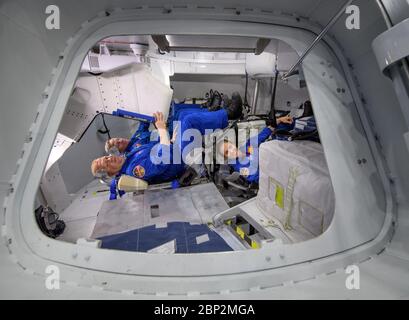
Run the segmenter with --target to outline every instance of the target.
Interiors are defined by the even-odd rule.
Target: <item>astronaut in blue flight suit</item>
[[[239,172],[242,177],[249,183],[258,182],[259,178],[258,161],[258,149],[261,143],[265,142],[272,134],[275,128],[269,123],[258,135],[248,139],[244,145],[238,148],[232,143],[228,141],[223,142],[219,147],[219,151],[228,161],[234,172]],[[289,116],[277,118],[277,130],[290,130],[293,126],[294,120]]]
[[[258,183],[259,178],[258,161],[258,149],[261,143],[265,142],[273,133],[274,128],[268,123],[266,127],[256,136],[247,140],[245,145],[238,148],[235,145],[228,141],[223,142],[219,147],[219,151],[228,161],[234,172],[239,172],[242,177],[249,183]],[[302,106],[303,112],[299,117],[295,118],[288,116],[277,118],[277,126],[276,131],[284,130],[288,132],[294,130],[297,120],[302,119],[309,119],[308,124],[311,120],[312,125],[315,126],[315,120],[311,103],[308,99]]]
[[[114,138],[107,141],[105,147],[106,152],[112,155],[101,158],[108,162],[117,160],[118,165],[107,174],[110,176],[123,174],[138,177],[150,183],[157,183],[172,180],[183,172],[184,166],[181,164],[162,163],[160,158],[163,153],[169,153],[169,158],[172,159],[172,150],[163,120],[163,115],[157,112],[155,125],[158,129],[159,141],[151,141],[151,133],[149,130],[150,123],[142,122],[136,132],[131,139],[118,138]],[[120,172],[116,172],[120,164],[121,164]],[[93,161],[101,161],[100,158]]]
[[[114,138],[109,140],[106,145],[106,151],[115,147],[119,154],[106,156],[93,160],[91,166],[92,174],[97,177],[111,178],[118,177],[122,174],[133,176],[144,180],[150,183],[157,183],[170,181],[175,179],[183,174],[185,166],[183,161],[174,162],[173,151],[182,152],[184,147],[190,142],[176,139],[175,143],[179,144],[175,149],[172,142],[169,138],[169,134],[166,128],[166,124],[162,113],[158,112],[154,114],[155,118],[155,125],[158,130],[159,142],[150,140],[146,135],[148,124],[142,125],[131,140],[120,138]],[[209,111],[204,109],[198,112],[181,113],[178,119],[180,122],[180,127],[178,135],[180,136],[189,129],[197,129],[202,135],[206,133],[206,129],[214,130],[225,128],[228,124],[228,119],[235,119],[241,116],[242,112],[242,102],[240,97],[233,100],[229,107],[216,111]],[[163,159],[169,160],[164,162]]]

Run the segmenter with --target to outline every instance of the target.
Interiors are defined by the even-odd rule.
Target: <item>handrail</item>
[[[282,80],[286,79],[290,76],[295,74],[295,71],[298,66],[302,63],[305,58],[309,53],[318,43],[326,34],[329,30],[337,21],[345,11],[346,9],[354,0],[348,0],[342,7],[333,17],[321,32],[311,44],[304,52],[300,57],[296,63],[282,76]]]

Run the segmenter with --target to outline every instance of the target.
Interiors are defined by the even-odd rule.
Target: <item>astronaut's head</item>
[[[105,149],[106,153],[115,155],[119,155],[119,154],[124,152],[126,149],[129,143],[129,139],[121,138],[112,138],[105,142]]]
[[[108,156],[104,156],[96,159],[92,161],[91,166],[91,171],[94,176],[103,179],[108,177],[112,177],[119,173],[125,161],[124,157],[113,155]]]
[[[237,147],[236,145],[229,141],[225,140],[224,142],[219,145],[218,149],[219,153],[223,156],[225,160],[232,160],[236,159],[241,156],[241,152],[240,151]]]

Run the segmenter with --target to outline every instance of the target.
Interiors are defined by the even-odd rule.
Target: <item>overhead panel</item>
[[[207,36],[197,36],[193,37],[189,36],[151,36],[161,51],[166,52],[174,51],[215,52],[230,52],[253,53],[258,54],[262,53],[269,43],[271,39],[265,38],[235,37]]]

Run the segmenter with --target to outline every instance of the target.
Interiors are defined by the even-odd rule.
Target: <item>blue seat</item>
[[[176,240],[176,244],[175,253],[196,253],[211,252],[234,251],[217,233],[213,231],[206,225],[192,225],[187,222],[169,222],[165,228],[158,228],[154,225],[137,229],[123,233],[101,237],[100,239],[102,242],[101,248],[121,250],[131,251],[146,252],[157,247],[173,240]],[[195,238],[207,234],[209,240],[198,244]]]

